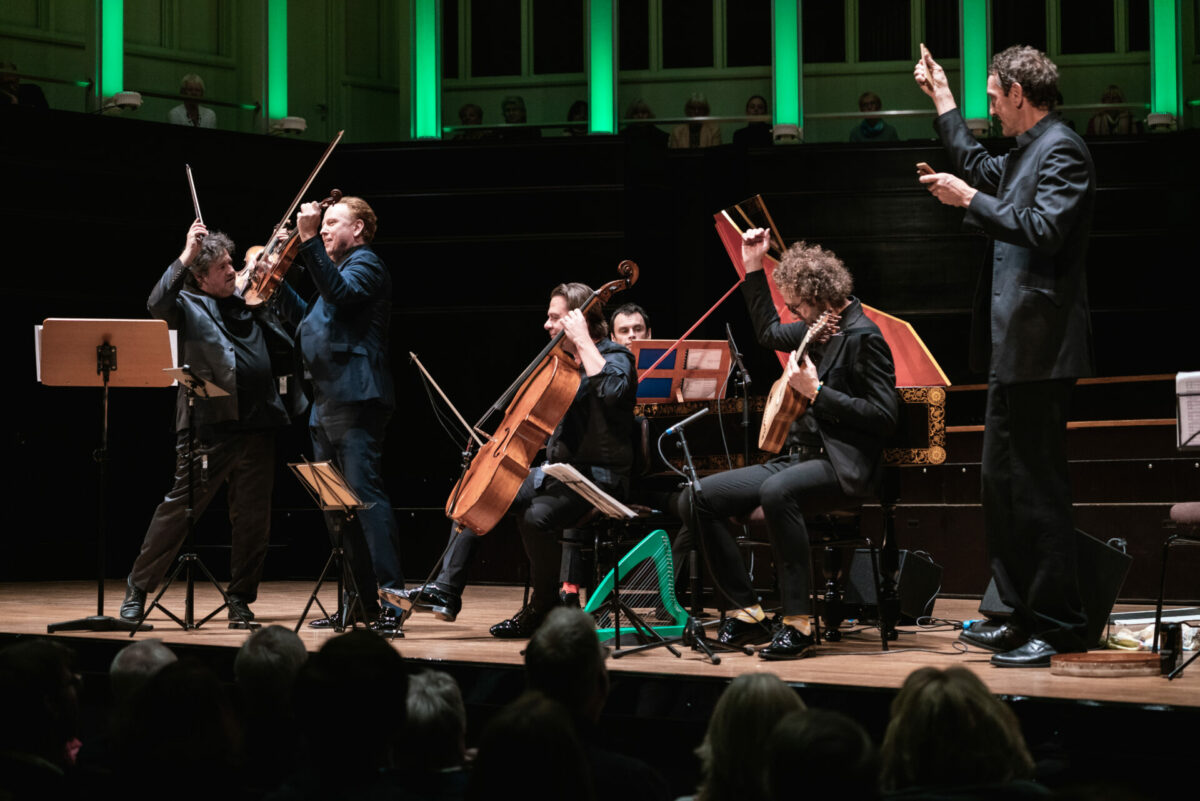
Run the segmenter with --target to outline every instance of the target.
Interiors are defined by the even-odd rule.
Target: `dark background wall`
[[[342,146],[309,193],[317,199],[334,187],[366,197],[381,218],[376,248],[394,273],[392,357],[400,399],[390,432],[385,478],[404,534],[404,560],[414,578],[426,571],[445,542],[447,524],[440,510],[458,473],[459,442],[439,429],[407,352],[415,351],[470,421],[477,419],[546,341],[541,327],[549,289],[560,281],[581,280],[594,286],[614,278],[621,258],[639,262],[642,280],[624,296],[650,309],[656,336],[675,336],[693,323],[737,279],[712,225],[714,212],[754,193],[763,194],[786,241],[804,238],[832,248],[848,262],[864,300],[912,322],[956,385],[981,381],[965,364],[969,309],[985,241],[960,229],[961,212],[938,205],[913,180],[915,161],[948,166],[936,143],[910,142],[872,148],[833,144],[745,151],[729,146],[691,153],[632,149],[620,138],[561,139],[530,144],[461,142]],[[10,255],[0,287],[12,371],[4,395],[8,526],[0,579],[84,578],[94,574],[100,390],[40,386],[33,378],[31,329],[47,317],[143,317],[150,287],[181,247],[192,213],[182,164],[192,165],[206,222],[231,234],[241,249],[264,240],[322,151],[320,144],[61,113],[0,109],[0,172],[5,178],[1,229]],[[1200,176],[1194,134],[1179,134],[1090,141],[1101,183],[1088,269],[1100,376],[1168,373],[1200,367],[1192,308],[1198,287],[1193,240]],[[173,389],[115,389],[111,398],[107,574],[124,576],[172,470]],[[298,424],[280,439],[270,577],[316,575],[327,547],[317,513],[282,463],[308,451],[307,432]],[[778,370],[773,355],[755,346],[743,305],[735,294],[693,336],[719,339],[730,322],[763,392]],[[1170,381],[1119,396],[1096,395],[1093,419],[1175,416]],[[488,538],[476,578],[512,579],[520,562],[518,540],[502,528]],[[969,517],[943,521],[930,541],[975,560],[979,539]],[[202,519],[199,537],[211,564],[225,570],[223,507]],[[1200,495],[1200,473],[1183,471],[1151,512],[1161,518],[1164,503]],[[981,403],[969,393],[951,393],[951,425],[978,424]],[[969,443],[949,455],[966,468],[978,460]],[[989,140],[993,153],[1011,147],[1011,140]],[[1102,486],[1123,484],[1119,465]]]

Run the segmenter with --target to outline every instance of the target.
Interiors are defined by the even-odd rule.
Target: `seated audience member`
[[[180,94],[188,98],[185,102],[170,109],[167,116],[168,122],[178,125],[189,125],[194,127],[207,128],[216,128],[216,114],[211,108],[200,106],[197,101],[205,96],[205,85],[203,80],[198,74],[188,74],[181,79]]]
[[[123,648],[112,660],[109,670],[110,690],[115,708],[125,708],[139,689],[162,668],[177,661],[177,656],[159,639],[153,638],[136,642]]]
[[[406,731],[403,736],[405,745],[398,756],[396,768],[385,772],[383,788],[395,788],[395,793],[382,792],[380,796],[410,800],[449,801],[464,798],[469,774],[465,771],[467,714],[460,690],[453,677],[441,671],[426,670],[410,676],[406,703],[407,713]]]
[[[467,801],[496,801],[500,799],[519,799],[523,801],[602,801],[607,798],[623,798],[637,787],[623,787],[618,795],[602,796],[593,789],[592,771],[570,716],[560,703],[537,691],[529,691],[495,715],[483,731],[465,794]]]
[[[1087,135],[1131,134],[1140,132],[1140,126],[1128,110],[1120,109],[1105,109],[1098,112],[1090,118],[1086,130]],[[1100,102],[1106,104],[1118,104],[1125,103],[1125,97],[1118,85],[1108,85],[1100,97]]]
[[[747,126],[734,132],[733,137],[733,144],[745,147],[758,147],[771,146],[773,143],[771,123],[763,121],[750,121]],[[747,101],[745,109],[746,116],[762,116],[768,113],[767,101],[762,95],[753,95]]]
[[[49,106],[43,91],[40,86],[21,82],[18,69],[14,63],[7,61],[0,61],[0,105],[16,105],[47,110]]]
[[[482,118],[483,114],[482,108],[478,105],[473,103],[467,103],[460,107],[458,115],[461,126],[482,126],[483,122]],[[477,128],[473,130],[458,130],[453,135],[454,140],[468,140],[488,138],[493,137],[493,131],[489,129]]]
[[[650,122],[655,116],[651,108],[644,99],[636,99],[628,108],[626,112],[626,119],[635,121],[628,124],[622,132],[628,142],[633,146],[666,147],[669,139],[669,134]]]
[[[768,748],[775,725],[790,712],[805,710],[805,705],[796,692],[772,673],[750,673],[736,677],[722,694],[712,712],[704,739],[696,752],[701,761],[701,782],[695,797],[696,801],[762,801],[768,798],[767,772]],[[804,789],[804,779],[797,776],[795,790]]]
[[[768,747],[768,797],[774,801],[788,801],[798,795],[817,799],[836,798],[859,799],[874,799],[879,797],[879,766],[878,751],[861,725],[841,712],[823,709],[806,709],[789,713],[773,728]]]
[[[898,141],[898,135],[895,129],[880,117],[869,117],[864,119],[850,131],[849,142],[865,142]],[[882,111],[882,101],[876,93],[868,91],[859,96],[858,103],[860,112]]]
[[[300,742],[292,715],[291,700],[296,677],[308,658],[307,650],[298,635],[290,629],[276,624],[255,631],[243,644],[234,660],[234,674],[245,732],[247,762],[250,769],[246,779],[253,787],[272,789],[296,768],[296,752]]]
[[[396,765],[398,755],[404,746],[408,676],[400,654],[388,641],[369,629],[358,628],[328,640],[318,652],[311,655],[297,675],[292,696],[297,729],[306,740],[298,755],[299,769],[268,797],[272,799],[318,799],[363,797],[379,783],[380,772]]]
[[[79,690],[81,682],[74,653],[64,645],[50,640],[25,639],[0,649],[0,707],[4,721],[0,728],[0,798],[20,801],[77,797],[69,788],[68,777],[79,749]]]
[[[674,128],[667,146],[673,149],[705,148],[722,144],[719,124],[711,120],[682,123]],[[684,105],[684,116],[691,118],[710,116],[710,106],[705,96],[698,92],[692,94]]]
[[[525,668],[528,688],[560,703],[567,711],[583,747],[591,772],[596,798],[651,799],[666,799],[670,797],[665,781],[648,765],[640,760],[601,747],[595,729],[608,695],[609,679],[605,663],[606,653],[598,641],[592,617],[577,608],[561,607],[552,611],[533,635],[525,652]]]
[[[515,125],[527,123],[527,115],[525,103],[522,96],[506,96],[502,102],[502,116],[506,125]],[[534,127],[526,128],[501,128],[499,134],[500,138],[512,140],[540,138],[542,133],[539,128]]]
[[[586,101],[582,100],[576,100],[569,108],[566,119],[570,122],[579,122],[583,125],[576,125],[565,127],[564,132],[569,136],[586,136],[588,133],[588,105]]]
[[[652,339],[648,313],[640,305],[633,303],[625,303],[617,308],[612,314],[610,321],[610,335],[613,341],[628,348],[633,341]]]
[[[920,668],[909,675],[891,706],[891,715],[882,746],[882,785],[892,798],[1023,798],[1049,795],[1048,791],[1031,781],[1034,764],[1013,711],[991,694],[981,680],[966,668],[957,666],[942,670],[930,667]]]

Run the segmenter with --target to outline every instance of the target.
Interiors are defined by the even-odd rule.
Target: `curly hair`
[[[774,273],[774,280],[779,287],[789,289],[797,298],[820,307],[840,308],[853,292],[853,279],[841,260],[832,251],[801,241],[795,243],[784,252],[780,263]]]
[[[1014,83],[1019,83],[1026,98],[1038,109],[1053,110],[1058,96],[1058,68],[1044,53],[1030,46],[1014,45],[994,55],[988,69],[989,75],[995,75],[1006,96]]]
[[[200,251],[195,258],[186,281],[192,286],[198,287],[212,265],[227,253],[232,257],[236,246],[229,236],[219,231],[210,231],[202,241]]]

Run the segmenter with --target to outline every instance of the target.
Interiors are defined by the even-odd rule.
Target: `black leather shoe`
[[[577,593],[571,593],[561,590],[560,589],[558,598],[560,607],[561,606],[572,608],[581,608],[579,594]]]
[[[336,628],[337,622],[337,618],[336,613],[327,617],[319,618],[309,621],[308,627],[319,630],[332,630]]]
[[[228,619],[232,621],[243,621],[250,622],[255,620],[255,614],[250,608],[245,600],[236,595],[231,594],[227,596],[227,605]]]
[[[135,623],[144,617],[147,593],[133,584],[131,578],[127,578],[127,584],[126,593],[119,612],[121,618],[126,621]]]
[[[524,639],[532,636],[546,616],[547,612],[537,610],[532,606],[524,606],[514,617],[491,626],[490,632],[493,637],[504,639]]]
[[[402,607],[411,604],[411,611],[430,612],[436,617],[446,622],[454,622],[462,607],[461,597],[455,593],[429,585],[424,585],[406,589],[398,589],[382,587],[378,590],[380,599],[386,603]]]
[[[960,632],[959,639],[968,644],[999,653],[1011,651],[1025,644],[1029,638],[1018,629],[1010,624],[985,624],[978,624],[970,629],[965,629]]]
[[[405,636],[402,628],[403,619],[390,608],[385,607],[379,613],[375,620],[371,621],[367,626],[372,630],[386,637],[393,638],[402,638]]]
[[[797,659],[810,656],[816,647],[816,639],[811,635],[807,635],[788,625],[783,625],[768,645],[758,651],[760,658],[780,660],[787,659]]]
[[[724,645],[736,647],[766,643],[772,640],[771,625],[765,621],[761,622],[749,623],[733,617],[727,617],[720,627],[716,641]]]
[[[998,667],[1040,668],[1050,666],[1051,659],[1058,651],[1045,641],[1035,638],[1030,638],[1023,645],[1003,653],[994,654],[990,660],[992,664]]]

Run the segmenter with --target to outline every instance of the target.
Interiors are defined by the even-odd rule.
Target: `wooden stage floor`
[[[962,665],[973,671],[998,695],[1141,706],[1200,708],[1200,660],[1174,682],[1158,676],[1111,679],[1059,677],[1046,670],[995,669],[988,662],[988,654],[977,649],[962,650],[954,631],[904,628],[889,653],[881,653],[876,629],[847,634],[841,642],[823,645],[813,658],[776,663],[740,654],[723,654],[719,665],[711,665],[702,655],[683,648],[681,659],[660,648],[609,662],[610,671],[653,676],[727,680],[746,672],[769,671],[786,681],[816,687],[888,690],[898,688],[910,672],[918,667]],[[450,625],[425,614],[414,615],[405,627],[405,637],[393,642],[405,658],[435,663],[455,663],[513,668],[521,664],[524,641],[496,640],[488,634],[488,626],[518,611],[522,591],[516,587],[483,586],[468,588],[459,620]],[[47,624],[83,617],[95,613],[95,582],[0,583],[0,633],[46,635]],[[229,629],[223,612],[199,630],[184,631],[157,610],[149,619],[155,629],[137,637],[159,637],[169,644],[238,648],[248,633]],[[312,582],[266,582],[253,608],[260,623],[294,626],[312,588]],[[938,599],[934,611],[938,617],[955,620],[977,617],[977,600]],[[197,586],[196,615],[198,619],[219,605],[219,595],[210,588]],[[124,592],[124,582],[108,581],[105,592],[105,613],[115,616]],[[310,650],[317,650],[332,634],[303,627],[299,634]],[[183,614],[183,586],[171,588],[163,602],[179,616]],[[68,632],[54,636],[129,641],[129,634]],[[336,591],[323,589],[322,601],[332,610]]]

